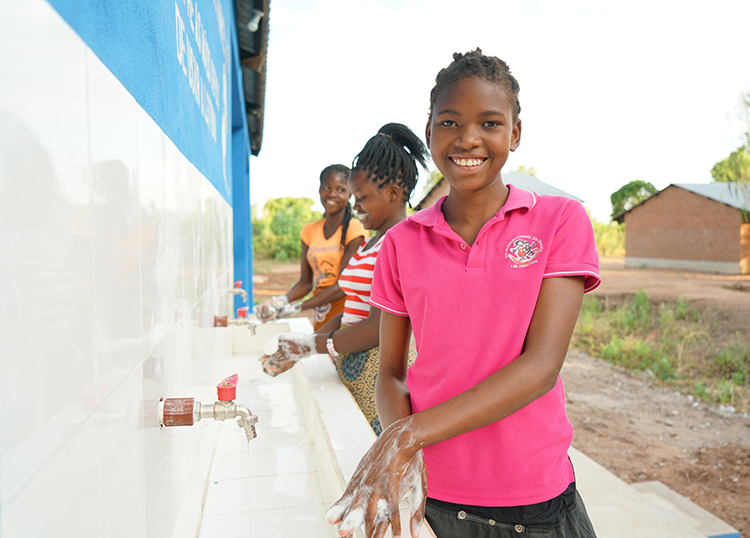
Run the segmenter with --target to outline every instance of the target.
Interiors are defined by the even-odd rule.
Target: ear
[[[388,188],[388,193],[390,202],[392,203],[400,199],[402,195],[402,190],[400,186],[394,184],[390,184],[386,187]]]
[[[429,149],[430,148],[431,132],[431,118],[429,118],[425,130],[426,147]]]
[[[520,119],[518,119],[515,124],[512,131],[511,136],[510,150],[515,151],[519,147],[521,139],[522,124]]]

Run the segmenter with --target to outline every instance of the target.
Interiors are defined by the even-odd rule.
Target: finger
[[[329,524],[334,525],[342,521],[343,516],[347,509],[349,508],[352,497],[348,495],[347,497],[343,497],[338,501],[332,505],[326,515],[326,519]]]
[[[342,522],[339,532],[340,536],[347,536],[352,533],[364,524],[364,509],[361,505],[348,511]]]
[[[424,514],[426,497],[423,496],[421,505],[415,508],[413,504],[410,504],[412,512],[410,519],[410,532],[412,538],[418,538],[424,521]]]
[[[400,538],[401,534],[401,523],[399,507],[398,505],[393,506],[391,503],[390,510],[390,517],[392,528],[392,534],[393,538]]]

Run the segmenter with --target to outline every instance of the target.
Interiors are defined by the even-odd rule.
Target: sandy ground
[[[604,361],[571,349],[562,372],[567,398],[567,411],[574,428],[574,446],[627,482],[658,480],[736,528],[745,536],[750,536],[750,417],[725,411],[718,406],[696,401],[689,396],[655,386],[649,380],[610,366]],[[651,298],[675,301],[680,295],[696,306],[716,309],[720,314],[720,332],[729,336],[736,331],[750,331],[750,276],[731,277],[662,270],[625,269],[621,259],[603,259],[601,263],[602,285],[593,293],[616,300],[644,288]],[[298,265],[275,266],[272,272],[255,276],[256,300],[287,291],[298,278]]]

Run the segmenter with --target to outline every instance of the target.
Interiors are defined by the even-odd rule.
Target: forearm
[[[290,303],[306,296],[312,289],[312,283],[299,280],[292,288],[290,291],[285,294],[287,298]]]
[[[301,305],[301,309],[306,310],[328,304],[346,296],[337,283],[323,289],[313,297],[305,301]]]
[[[372,313],[366,319],[343,328],[335,328],[340,326],[340,318],[337,324],[327,324],[316,332],[316,348],[319,353],[327,353],[326,341],[332,330],[335,330],[333,337],[334,346],[337,352],[342,353],[351,353],[368,350],[378,345],[378,335],[379,317],[378,313]]]
[[[407,417],[412,413],[410,396],[406,384],[406,378],[408,366],[408,356],[411,337],[411,325],[409,317],[402,317],[387,313],[381,313],[379,332],[380,338],[380,363],[375,388],[375,399],[379,418],[384,429],[400,419]]]

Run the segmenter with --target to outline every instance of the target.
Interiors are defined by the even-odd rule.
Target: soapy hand
[[[281,333],[272,336],[265,344],[263,350],[264,354],[259,359],[262,363],[264,372],[270,376],[274,377],[293,367],[298,361],[315,353],[316,352],[315,339],[315,334],[293,333]]]
[[[410,421],[408,417],[395,423],[386,429],[361,460],[343,495],[327,513],[328,524],[340,523],[339,536],[351,536],[364,522],[366,538],[383,538],[389,525],[393,526],[392,533],[395,538],[401,535],[399,502],[408,497],[411,511],[410,530],[412,538],[418,538],[423,523],[426,498],[426,478],[422,450],[413,451],[415,440],[409,426]]]
[[[270,321],[276,319],[278,312],[282,310],[284,307],[290,305],[286,295],[281,295],[279,296],[273,296],[262,303],[254,306],[254,312],[259,319],[264,322]]]
[[[301,303],[290,304],[288,303],[278,311],[276,315],[276,319],[280,319],[294,316],[301,311]]]

